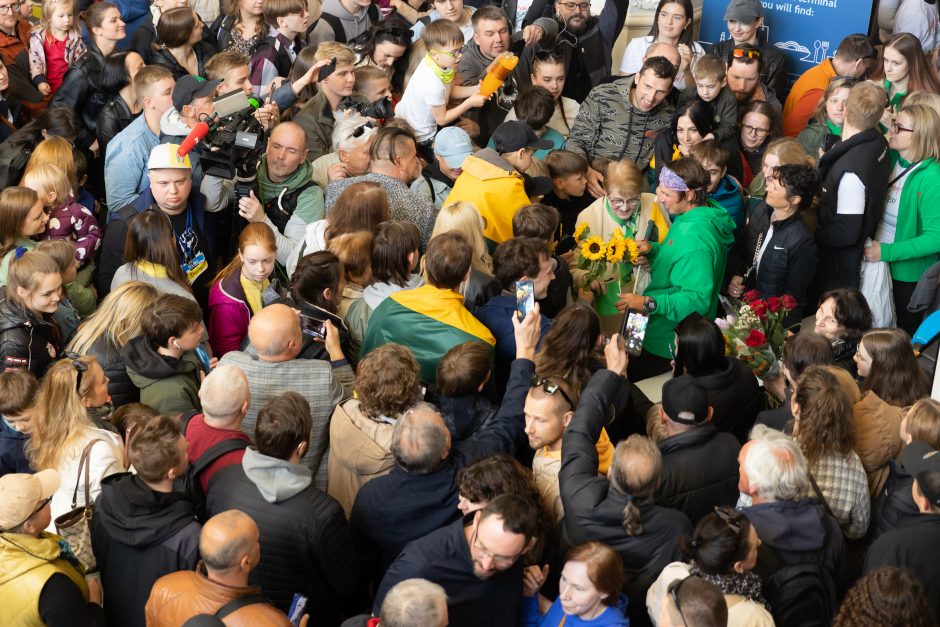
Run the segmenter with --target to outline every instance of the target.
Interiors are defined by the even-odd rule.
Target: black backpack
[[[829,526],[825,525],[826,530],[824,538],[823,550],[816,553],[804,553],[797,564],[785,564],[773,548],[765,544],[759,548],[759,561],[766,565],[771,575],[765,579],[763,590],[777,627],[829,627],[838,608],[836,590],[832,577],[822,564],[825,548],[829,542]]]
[[[246,449],[249,444],[242,439],[236,438],[229,438],[213,445],[188,466],[184,474],[176,479],[174,483],[174,491],[183,494],[189,500],[195,504],[196,518],[203,523],[207,518],[205,509],[206,499],[198,479],[199,475],[210,465],[220,457],[230,452]],[[197,410],[192,410],[181,414],[180,419],[180,432],[185,436],[188,425],[191,419],[202,412]]]
[[[225,624],[222,619],[244,607],[251,605],[263,603],[267,604],[268,602],[266,598],[259,594],[250,594],[244,596],[238,597],[230,601],[221,607],[218,611],[213,614],[199,614],[195,615],[185,622],[181,627],[207,627],[224,626]]]

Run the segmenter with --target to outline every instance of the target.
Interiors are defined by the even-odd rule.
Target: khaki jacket
[[[338,501],[348,517],[359,489],[370,480],[388,473],[395,463],[390,449],[394,424],[372,420],[361,411],[359,399],[350,399],[336,407],[330,421],[330,453],[328,461],[328,494]]]
[[[866,391],[859,402],[854,405],[853,410],[856,432],[855,450],[861,461],[868,479],[870,497],[874,498],[879,494],[889,474],[888,462],[897,456],[902,446],[900,437],[901,409],[888,404],[871,391]]]

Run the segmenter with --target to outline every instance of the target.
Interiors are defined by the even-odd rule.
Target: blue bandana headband
[[[680,176],[666,166],[664,166],[659,176],[659,185],[664,188],[673,191],[683,192],[692,191]]]

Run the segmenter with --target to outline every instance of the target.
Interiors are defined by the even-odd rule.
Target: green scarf
[[[827,119],[826,124],[830,133],[837,136],[841,136],[842,131],[842,127],[838,125]]]
[[[428,65],[434,73],[445,85],[451,83],[455,76],[456,70],[453,68],[446,70],[442,68],[434,61],[429,52],[424,58],[424,63]]]
[[[892,111],[897,112],[900,108],[907,94],[906,90],[905,92],[897,92],[890,99],[889,105]],[[884,82],[884,88],[887,94],[890,94],[891,84],[889,80],[885,79]]]

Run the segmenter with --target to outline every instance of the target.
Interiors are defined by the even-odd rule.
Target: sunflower
[[[634,239],[630,238],[630,239],[625,240],[625,244],[626,248],[627,258],[630,264],[636,264],[639,256],[639,251],[637,243]]]
[[[574,240],[580,241],[584,235],[589,234],[589,227],[588,223],[584,222],[577,226],[573,234]]]
[[[615,229],[612,234],[609,241],[611,242],[618,241],[623,241],[624,237],[623,232],[618,229]]]
[[[622,261],[626,247],[626,243],[622,238],[612,237],[607,245],[607,253],[606,258],[609,263],[617,263]]]
[[[594,236],[584,241],[581,247],[581,253],[582,257],[590,261],[595,261],[602,260],[606,253],[606,245],[600,237]]]

